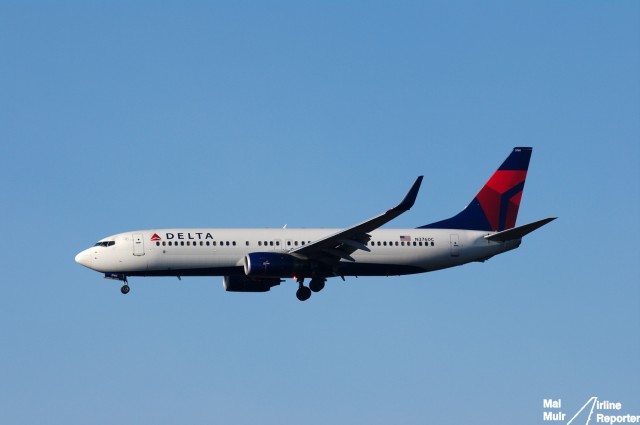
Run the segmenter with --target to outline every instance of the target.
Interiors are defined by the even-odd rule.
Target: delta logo
[[[154,233],[150,240],[153,241],[157,241],[161,240],[161,237],[156,233]]]

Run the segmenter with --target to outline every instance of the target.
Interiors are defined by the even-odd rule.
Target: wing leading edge
[[[316,260],[322,263],[329,264],[333,264],[343,259],[349,261],[355,261],[350,255],[357,250],[371,251],[365,244],[371,239],[368,233],[378,228],[407,211],[413,206],[424,176],[419,176],[414,183],[402,201],[397,205],[384,213],[370,219],[347,229],[343,230],[325,238],[318,240],[306,245],[289,251],[290,254],[309,260]]]

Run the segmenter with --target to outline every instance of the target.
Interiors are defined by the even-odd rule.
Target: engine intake
[[[291,255],[282,253],[266,252],[258,252],[256,253],[250,253],[245,256],[244,265],[244,271],[247,276],[270,277],[291,277],[295,275],[302,274],[309,271],[309,266],[307,262],[299,259]]]

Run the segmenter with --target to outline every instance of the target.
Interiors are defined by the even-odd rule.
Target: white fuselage
[[[125,274],[129,276],[223,276],[244,275],[244,257],[251,252],[275,252],[284,253],[336,233],[339,229],[285,229],[164,229],[136,231],[118,234],[103,239],[94,246],[81,252],[76,258],[77,262],[99,272]],[[455,266],[475,261],[483,261],[495,255],[519,247],[520,240],[505,242],[489,241],[483,237],[491,232],[447,229],[379,229],[370,233],[371,239],[365,246],[370,250],[357,250],[352,255],[353,261],[343,259],[339,263],[335,273],[342,276],[397,275],[426,272]]]
[[[133,276],[223,276],[224,290],[232,292],[265,292],[282,283],[283,278],[295,277],[298,284],[297,297],[301,302],[323,289],[328,278],[339,276],[392,276],[427,272],[485,260],[493,256],[516,248],[520,245],[522,237],[556,219],[551,217],[516,227],[516,221],[532,148],[516,147],[468,205],[457,214],[447,219],[410,229],[384,229],[384,225],[412,208],[424,176],[418,176],[407,193],[397,205],[373,217],[345,229],[220,229],[194,228],[145,230],[116,234],[77,254],[75,261],[94,270],[105,273],[105,278],[122,281],[121,293],[126,294],[130,291],[127,278]]]

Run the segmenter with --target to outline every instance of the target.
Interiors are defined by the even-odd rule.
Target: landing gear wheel
[[[121,293],[124,294],[128,294],[130,290],[130,287],[126,284],[121,287]]]
[[[311,291],[308,287],[302,286],[300,286],[296,293],[297,298],[301,301],[305,301],[309,299],[311,295]]]
[[[320,292],[325,286],[325,282],[326,280],[322,278],[313,278],[310,282],[309,287],[311,291],[316,292]]]

